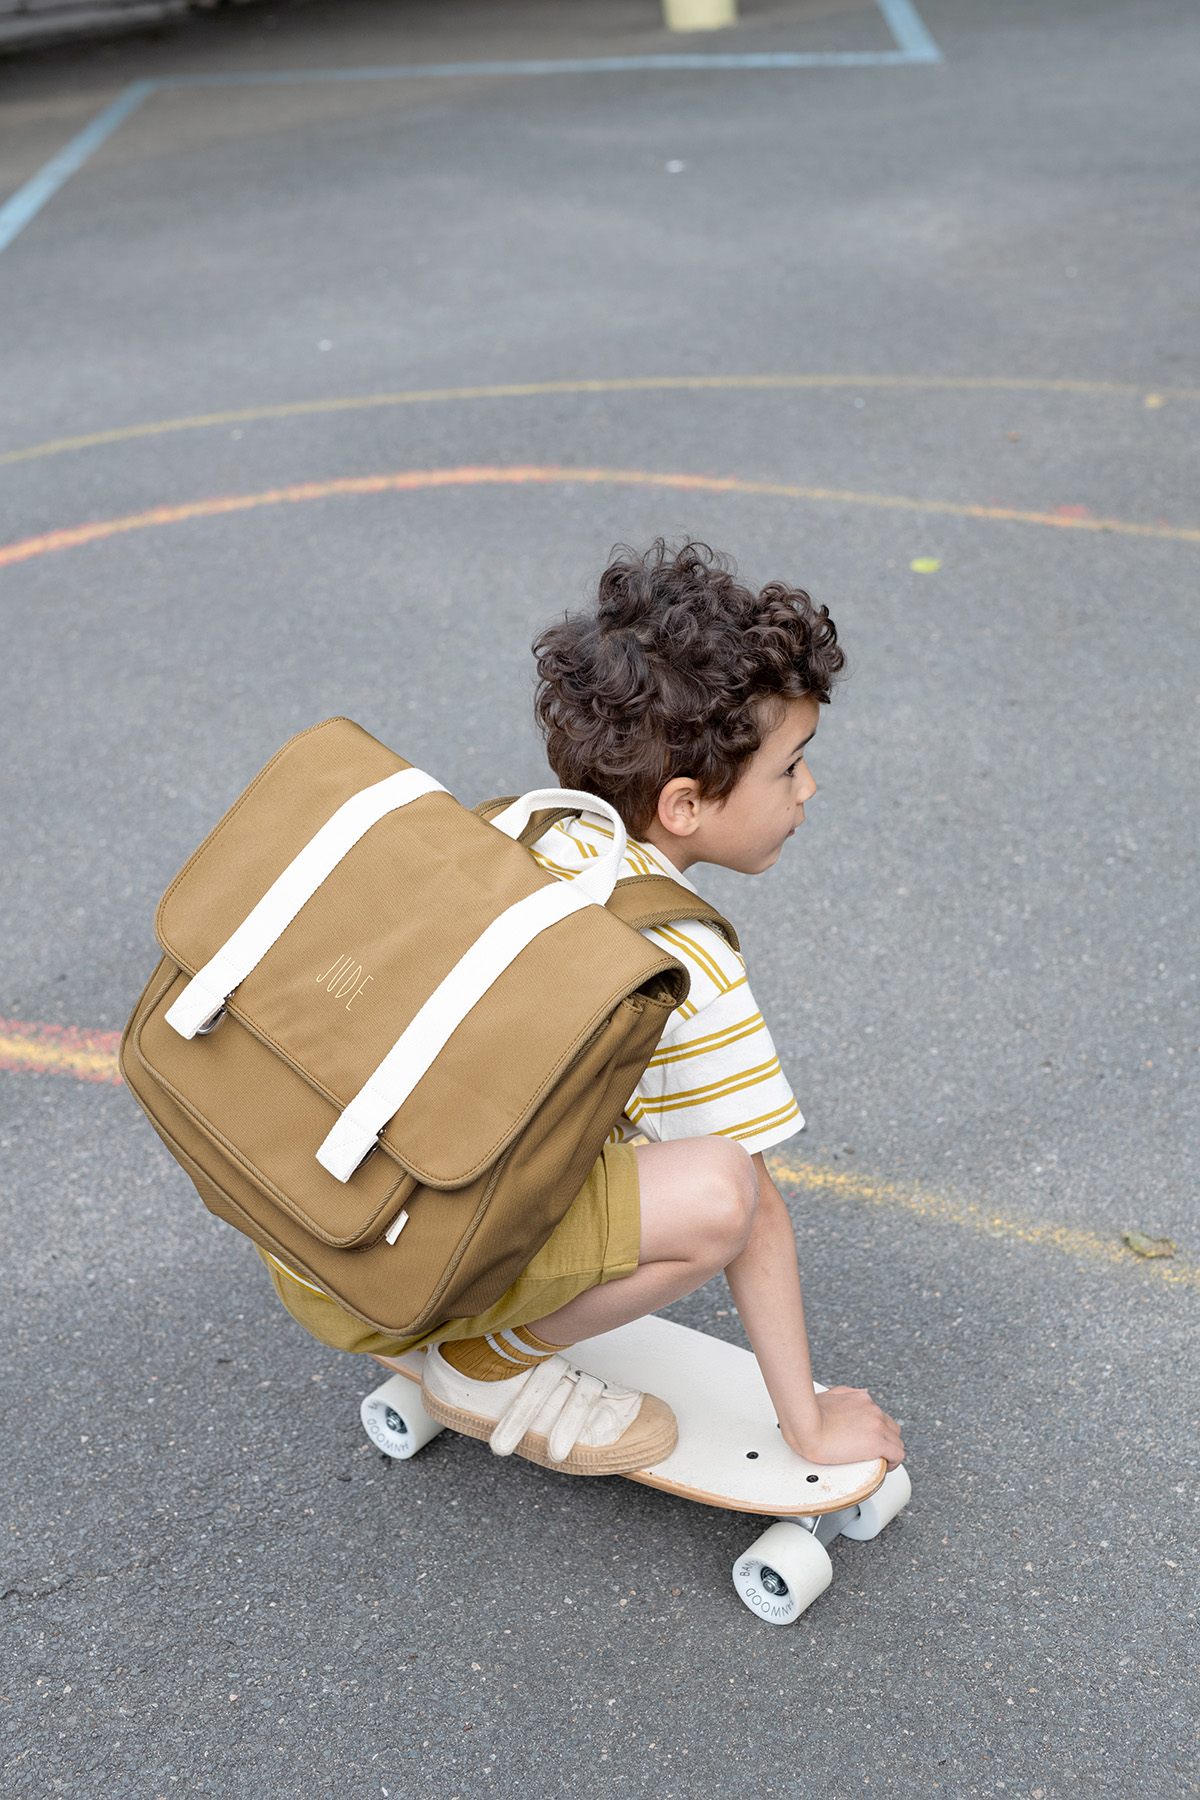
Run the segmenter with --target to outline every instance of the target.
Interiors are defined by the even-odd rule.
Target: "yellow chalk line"
[[[0,567],[127,533],[195,519],[216,517],[263,507],[340,497],[469,485],[577,484],[651,487],[680,491],[788,498],[797,501],[824,502],[1046,526],[1060,529],[1200,543],[1200,528],[1157,526],[1106,518],[1086,518],[992,506],[694,474],[554,466],[467,466],[305,482],[249,494],[216,496],[180,504],[159,506],[135,514],[58,529],[0,547]]]
[[[939,1194],[917,1185],[901,1186],[864,1174],[797,1162],[770,1152],[767,1159],[774,1178],[783,1186],[818,1191],[974,1231],[995,1239],[1006,1239],[1055,1250],[1075,1260],[1128,1268],[1137,1261],[1144,1272],[1170,1286],[1200,1291],[1200,1268],[1184,1258],[1139,1260],[1116,1240],[1084,1228],[1040,1221]],[[87,1082],[121,1085],[116,1052],[120,1034],[116,1032],[34,1024],[0,1019],[0,1070],[64,1074]]]
[[[1055,1251],[1074,1260],[1127,1269],[1136,1265],[1141,1273],[1172,1287],[1200,1292],[1200,1265],[1178,1256],[1172,1259],[1141,1259],[1112,1238],[1083,1227],[1042,1221],[930,1191],[918,1184],[898,1185],[864,1174],[793,1161],[783,1156],[768,1154],[767,1161],[774,1178],[782,1185],[827,1193],[878,1208],[905,1212],[929,1221],[967,1229],[990,1238],[1017,1242]]]
[[[216,412],[144,423],[40,443],[0,454],[0,466],[82,449],[182,431],[276,419],[401,406],[462,401],[631,392],[726,390],[763,391],[861,389],[1040,392],[1140,398],[1145,406],[1157,407],[1169,401],[1200,401],[1200,388],[1149,390],[1141,384],[1013,377],[845,375],[765,375],[757,376],[696,376],[640,377],[456,387],[320,399]]]

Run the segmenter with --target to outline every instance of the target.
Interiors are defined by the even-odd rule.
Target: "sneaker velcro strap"
[[[555,1356],[536,1366],[510,1405],[501,1416],[488,1442],[494,1454],[502,1456],[511,1454],[529,1429],[550,1396],[563,1379],[572,1373],[570,1365],[561,1356]]]
[[[605,1394],[606,1386],[603,1381],[587,1373],[573,1371],[575,1378],[573,1387],[548,1436],[548,1454],[553,1462],[563,1462],[574,1448],[595,1405]]]

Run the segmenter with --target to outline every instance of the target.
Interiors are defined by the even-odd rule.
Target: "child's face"
[[[819,701],[812,695],[786,701],[783,717],[766,736],[731,793],[722,801],[699,798],[690,782],[670,782],[661,797],[658,825],[663,835],[652,835],[680,869],[703,861],[751,875],[763,872],[776,862],[786,841],[804,820],[804,806],[817,790],[803,755],[819,724]]]

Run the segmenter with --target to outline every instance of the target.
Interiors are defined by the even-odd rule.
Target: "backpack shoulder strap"
[[[738,935],[730,922],[706,901],[665,875],[652,874],[626,877],[619,880],[607,904],[608,909],[637,931],[651,929],[682,920],[697,919],[715,928],[735,950],[741,952]]]
[[[740,953],[740,944],[736,930],[728,920],[706,901],[665,875],[651,874],[626,877],[619,880],[607,904],[608,909],[634,930],[647,930],[685,919],[697,919],[712,926]],[[576,808],[549,808],[534,814],[516,841],[529,848],[561,818],[578,816]],[[488,822],[514,801],[517,796],[503,796],[477,804],[473,811]]]

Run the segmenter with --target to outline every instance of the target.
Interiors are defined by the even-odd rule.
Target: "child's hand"
[[[889,1470],[904,1461],[905,1452],[898,1425],[871,1399],[867,1390],[838,1385],[816,1395],[816,1416],[800,1430],[781,1424],[785,1440],[796,1453],[815,1463],[832,1465],[886,1458]]]

